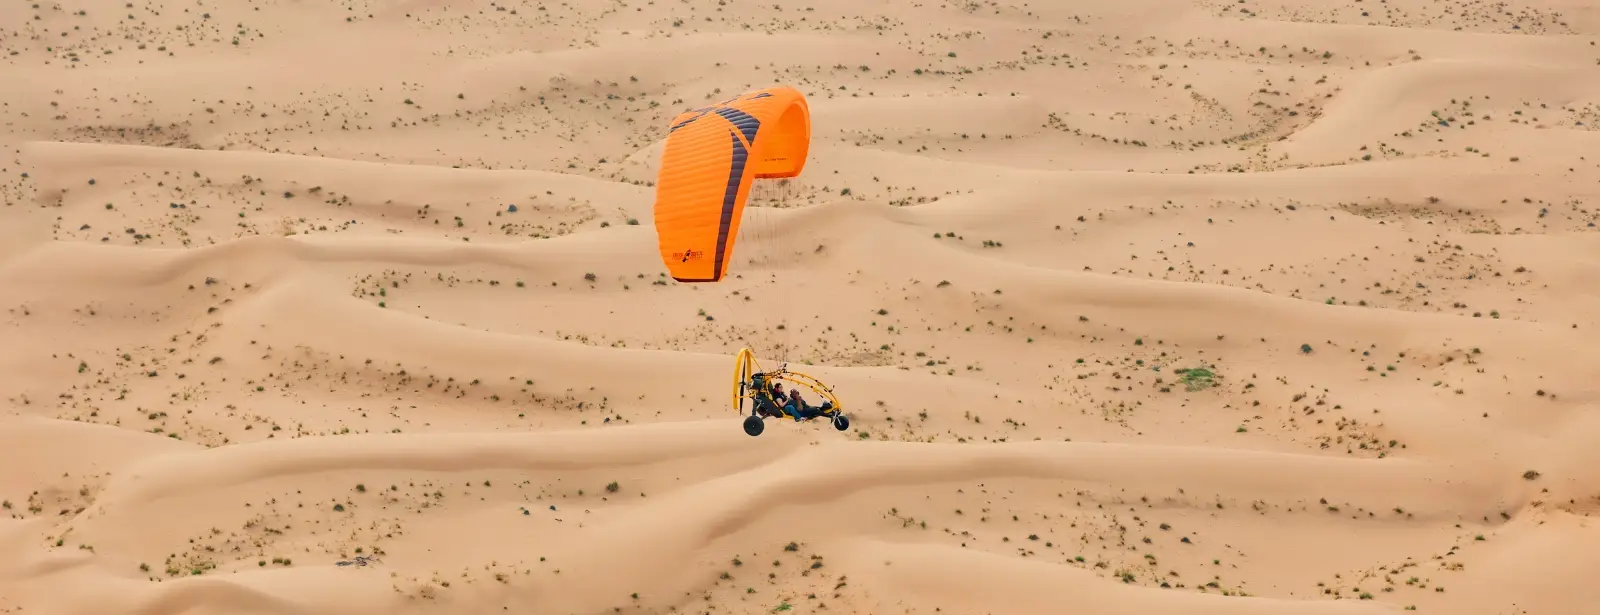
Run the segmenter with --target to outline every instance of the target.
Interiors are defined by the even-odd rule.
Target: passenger
[[[797,420],[806,420],[820,415],[820,411],[807,405],[801,396],[798,389],[791,389],[788,397],[788,401],[783,409]]]

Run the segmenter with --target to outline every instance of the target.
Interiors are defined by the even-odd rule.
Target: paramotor
[[[726,278],[751,188],[760,179],[797,178],[807,162],[811,132],[809,108],[804,95],[788,85],[753,90],[729,99],[683,112],[671,121],[661,156],[653,211],[660,255],[670,276],[679,283],[716,283]],[[763,372],[754,360],[754,354],[747,346],[737,354],[733,399],[735,409],[742,413],[744,401],[751,400],[751,414],[744,420],[745,431],[754,437],[763,431],[763,418],[792,418],[797,421],[827,417],[840,432],[848,429],[849,422],[831,389],[810,376],[788,370],[783,364],[774,372]],[[821,407],[795,407],[773,398],[773,384],[784,380],[811,390],[825,399]]]
[[[744,418],[744,431],[751,436],[758,436],[764,431],[764,418],[790,419],[798,422],[821,418],[828,419],[837,430],[844,431],[849,428],[849,417],[844,414],[842,405],[829,387],[812,376],[787,369],[787,365],[780,365],[776,371],[763,371],[749,348],[742,348],[736,356],[732,395],[733,408],[742,414],[748,399],[750,406],[750,415]],[[786,410],[784,402],[774,398],[773,385],[779,382],[788,382],[792,385],[805,387],[823,398],[823,403],[817,407],[796,408],[792,405]]]

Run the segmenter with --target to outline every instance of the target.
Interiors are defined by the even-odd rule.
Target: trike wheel
[[[750,437],[759,436],[764,430],[764,421],[758,416],[751,415],[744,418],[743,425],[744,430]]]

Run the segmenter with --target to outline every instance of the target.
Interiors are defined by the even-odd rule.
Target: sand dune
[[[0,356],[0,612],[81,615],[548,613],[1228,613],[1537,615],[1575,613],[1594,603],[1600,473],[1596,331],[1600,280],[1600,13],[1578,1],[1324,3],[1297,0],[1079,3],[637,2],[174,3],[11,4],[0,9]],[[674,283],[662,270],[652,209],[667,124],[678,112],[776,83],[801,89],[814,113],[808,166],[797,182],[760,185],[743,220],[730,277],[717,285]],[[824,378],[844,401],[851,427],[772,422],[752,439],[729,404],[731,358],[742,347]]]

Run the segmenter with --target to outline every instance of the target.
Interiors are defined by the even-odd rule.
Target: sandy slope
[[[1600,295],[1600,10],[1573,0],[1495,2],[1247,0],[1047,2],[676,1],[128,2],[82,0],[0,6],[0,399],[0,612],[63,615],[517,613],[917,613],[1566,615],[1600,602],[1600,446]],[[775,82],[802,88],[814,109],[813,156],[800,183],[762,187],[740,240],[736,278],[712,287],[664,279],[651,228],[652,185],[668,118],[689,106]],[[855,420],[851,430],[777,423],[750,439],[725,401],[732,353],[743,345],[802,364],[835,385]]]

